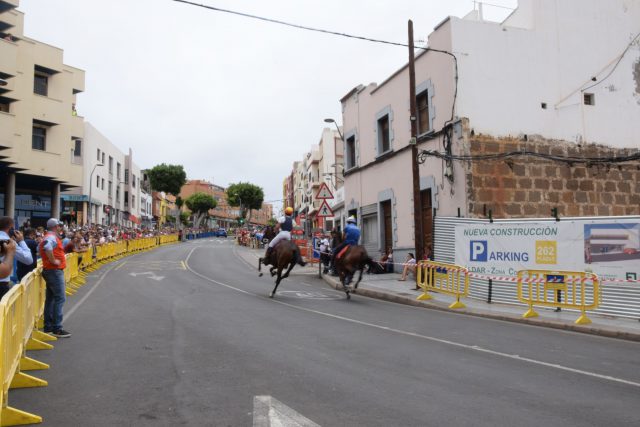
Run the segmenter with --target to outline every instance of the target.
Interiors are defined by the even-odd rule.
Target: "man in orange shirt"
[[[46,295],[44,311],[44,332],[49,333],[57,337],[62,338],[70,337],[72,335],[62,328],[63,313],[62,309],[65,301],[65,285],[64,270],[66,266],[66,261],[64,249],[61,241],[59,237],[61,223],[57,218],[52,218],[47,221],[47,231],[44,238],[39,247],[40,255],[42,259],[42,275],[46,283]]]

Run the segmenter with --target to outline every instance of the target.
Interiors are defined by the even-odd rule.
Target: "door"
[[[378,250],[378,237],[379,233],[378,224],[378,219],[376,214],[371,215],[363,215],[362,220],[362,230],[361,243],[366,249],[369,254],[376,254]]]
[[[388,200],[381,203],[383,222],[383,246],[381,247],[381,251],[386,252],[388,249],[393,247],[392,222],[392,215],[391,202],[392,201]]]
[[[433,249],[432,245],[433,241],[433,219],[432,198],[431,189],[427,189],[420,192],[421,200],[421,217],[422,235],[423,249],[426,253],[428,247],[431,247],[431,251],[433,256]]]

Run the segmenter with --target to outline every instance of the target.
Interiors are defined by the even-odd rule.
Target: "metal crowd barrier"
[[[4,295],[0,301],[0,427],[8,426],[41,423],[42,417],[8,406],[9,389],[47,386],[47,382],[34,376],[25,373],[25,371],[49,369],[49,365],[38,361],[27,356],[26,351],[52,349],[52,345],[45,342],[57,340],[54,336],[41,332],[37,328],[42,322],[46,292],[46,288],[42,273],[40,261],[38,267],[27,275]],[[88,272],[93,271],[102,265],[138,251],[148,250],[160,245],[178,242],[177,234],[110,243],[92,248],[82,253],[66,254],[67,265],[64,271],[67,293],[73,295],[85,282],[85,277]]]
[[[417,265],[417,269],[416,273],[417,283],[423,290],[423,294],[418,296],[417,300],[428,300],[433,298],[427,291],[433,291],[454,296],[457,300],[448,307],[452,309],[457,309],[467,307],[459,300],[462,296],[467,297],[469,289],[469,279],[468,270],[461,266],[433,261],[420,261]]]
[[[570,271],[530,270],[523,270],[518,272],[517,281],[517,289],[518,301],[529,305],[529,310],[523,314],[523,318],[537,317],[538,313],[534,310],[534,306],[563,308],[579,310],[582,314],[574,323],[579,324],[590,324],[591,320],[586,315],[586,310],[594,310],[598,308],[600,300],[600,289],[598,276],[593,273]]]

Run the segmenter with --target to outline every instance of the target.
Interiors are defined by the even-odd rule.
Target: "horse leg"
[[[284,275],[283,274],[282,279],[284,279],[288,277],[290,272],[293,268],[295,266],[296,262],[295,260],[292,260],[290,263],[288,268]]]
[[[362,267],[359,271],[359,276],[354,286],[354,290],[358,288],[358,284],[361,282],[363,275],[363,271]]]
[[[277,272],[277,278],[275,284],[275,286],[269,296],[271,298],[273,298],[280,283],[280,282],[282,279],[281,275],[282,271],[282,267],[278,267]]]
[[[259,259],[259,265],[258,269],[259,273],[259,277],[262,277],[263,275],[263,273],[261,271],[261,267],[263,259],[262,257],[260,258]]]
[[[276,268],[275,266],[270,268],[270,273],[272,277],[275,276],[276,272]]]

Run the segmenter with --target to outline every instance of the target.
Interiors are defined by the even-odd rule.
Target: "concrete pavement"
[[[283,419],[309,420],[320,426],[538,426],[542,424],[568,426],[637,425],[640,421],[637,399],[640,388],[639,343],[422,309],[359,296],[346,301],[343,293],[329,289],[313,268],[296,268],[280,287],[274,300],[267,297],[274,284],[272,277],[257,277],[255,251],[235,246],[229,240],[206,240],[165,247],[118,261],[92,274],[87,283],[67,304],[65,326],[74,336],[55,342],[55,350],[29,354],[52,365],[50,370],[36,373],[50,382],[47,388],[11,391],[11,405],[44,416],[45,425],[58,426],[252,426],[265,426],[265,414],[282,414]]]
[[[592,313],[587,314],[592,321],[591,325],[575,325],[575,320],[579,317],[579,312],[568,310],[557,312],[552,309],[539,307],[535,310],[541,315],[536,318],[523,319],[522,315],[526,310],[526,306],[514,304],[488,303],[471,297],[462,299],[467,308],[461,309],[449,309],[448,306],[454,301],[453,297],[433,292],[429,294],[434,298],[428,301],[418,301],[417,297],[422,294],[422,290],[415,290],[414,283],[410,277],[405,281],[398,281],[401,275],[396,273],[384,274],[365,274],[356,292],[360,295],[403,304],[475,316],[566,330],[634,341],[640,341],[640,321],[636,319],[605,316]],[[323,279],[334,289],[342,291],[342,287],[337,277],[329,275],[322,275]],[[319,275],[318,264],[310,264],[302,270],[308,275]],[[254,250],[244,254],[251,261],[262,255],[263,251]]]

